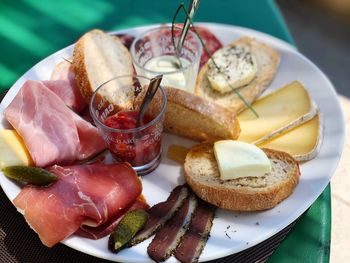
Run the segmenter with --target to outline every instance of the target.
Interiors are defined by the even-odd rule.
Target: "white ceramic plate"
[[[342,111],[334,88],[328,79],[315,65],[302,55],[293,47],[287,43],[271,36],[252,30],[228,25],[204,23],[225,45],[241,36],[251,36],[270,45],[281,52],[281,62],[276,76],[268,90],[275,89],[294,80],[298,80],[305,84],[312,97],[319,106],[324,119],[324,137],[322,147],[317,157],[313,160],[301,165],[301,175],[300,182],[291,196],[273,209],[264,212],[244,213],[236,213],[223,210],[218,210],[209,239],[200,258],[201,262],[226,256],[241,251],[257,244],[277,233],[300,216],[317,198],[326,187],[336,168],[342,152],[344,139],[344,120]],[[167,146],[171,144],[181,144],[188,147],[194,142],[172,135],[164,135],[163,153],[161,165],[152,173],[143,178],[143,192],[150,205],[165,200],[174,187],[183,182],[182,169],[180,165],[166,158]],[[74,236],[62,242],[66,245],[82,252],[98,257],[121,262],[152,262],[147,255],[146,249],[151,239],[144,242],[135,247],[124,250],[117,254],[113,254],[107,250],[107,237],[96,241]],[[43,80],[48,79],[55,64],[61,61],[62,57],[69,58],[72,53],[72,45],[53,54],[36,65],[20,78],[12,87],[1,104],[0,111],[1,121],[0,128],[9,127],[3,116],[3,111],[15,96],[25,80],[30,79]],[[21,191],[15,184],[4,176],[0,174],[0,184],[11,201]],[[117,33],[139,34],[150,27],[140,27],[121,31]],[[167,262],[176,262],[175,258],[171,257]]]

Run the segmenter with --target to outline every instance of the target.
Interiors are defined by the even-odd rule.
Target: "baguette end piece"
[[[129,52],[118,37],[110,35],[98,29],[94,29],[84,34],[76,43],[74,48],[72,66],[75,74],[75,78],[80,91],[80,92],[88,104],[94,91],[103,83],[115,77],[123,75],[133,75],[133,67],[131,57]],[[123,109],[124,104],[129,104],[130,102],[128,96],[133,93],[131,91],[117,99],[116,103]],[[130,78],[130,85],[132,85],[132,81]]]

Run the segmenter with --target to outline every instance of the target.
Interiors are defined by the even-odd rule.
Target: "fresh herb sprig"
[[[175,22],[176,18],[181,10],[182,10],[182,7],[185,8],[183,2],[181,3],[180,4],[176,11],[174,16],[173,16],[171,32],[172,38],[172,43],[174,47],[177,60],[176,67],[182,69],[183,67],[180,57],[181,51],[186,37],[191,24],[189,19],[188,18],[188,17],[193,18],[199,5],[200,0],[191,0],[189,7],[190,11],[183,24],[182,30],[177,44],[176,46],[174,32],[175,26]]]
[[[61,57],[62,59],[71,64],[74,63],[68,59],[64,57]]]
[[[178,48],[183,46],[178,44],[176,47],[175,38],[173,32],[175,26],[175,22],[177,17],[181,10],[184,11],[185,15],[186,15],[186,19],[185,23],[188,22],[188,26],[185,32],[184,40],[190,26],[192,26],[193,32],[196,34],[200,41],[206,53],[207,54],[219,73],[223,75],[224,75],[226,82],[228,85],[232,90],[243,102],[248,109],[251,110],[254,115],[258,118],[260,118],[258,114],[251,105],[251,104],[247,102],[243,96],[229,83],[228,78],[225,73],[223,73],[221,69],[217,64],[212,56],[212,55],[194,26],[193,19],[195,12],[198,7],[199,3],[199,0],[195,7],[195,9],[193,5],[193,1],[192,0],[190,6],[191,10],[189,13],[185,6],[183,2],[179,4],[179,5],[172,20],[172,39],[173,45],[176,50],[177,56],[180,63],[180,67],[182,67],[181,62],[179,56],[181,49],[179,50]],[[185,29],[185,25],[183,31],[183,33]]]

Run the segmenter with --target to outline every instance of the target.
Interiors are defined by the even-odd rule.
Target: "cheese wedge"
[[[248,109],[242,112],[238,117],[241,128],[241,132],[238,140],[246,142],[255,143],[260,139],[287,126],[290,129],[312,118],[316,113],[316,108],[311,101],[309,94],[301,83],[297,81],[295,81],[267,95],[253,103],[252,106],[260,117],[258,118]]]
[[[0,169],[9,166],[18,165],[29,166],[34,164],[27,149],[23,141],[20,137],[15,130],[0,130]]]
[[[218,166],[221,180],[228,180],[240,178],[245,177],[262,177],[271,170],[271,165],[270,161],[265,153],[255,145],[243,142],[236,141],[230,140],[222,140],[214,143],[214,152],[215,156]]]
[[[321,118],[319,113],[309,121],[279,136],[258,145],[259,147],[272,149],[286,152],[292,155],[296,160],[301,161],[306,161],[310,160],[316,156],[319,150],[321,144],[323,133]]]

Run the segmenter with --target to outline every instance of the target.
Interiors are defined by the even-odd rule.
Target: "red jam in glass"
[[[136,167],[144,165],[154,160],[160,153],[161,141],[159,129],[158,129],[156,123],[144,129],[142,127],[153,120],[149,115],[145,114],[141,123],[140,130],[126,132],[110,132],[109,137],[109,148],[115,160],[122,162],[129,162],[132,166]],[[136,122],[138,114],[138,111],[121,111],[113,115],[108,117],[104,122],[105,125],[112,128],[123,130],[136,128]]]

